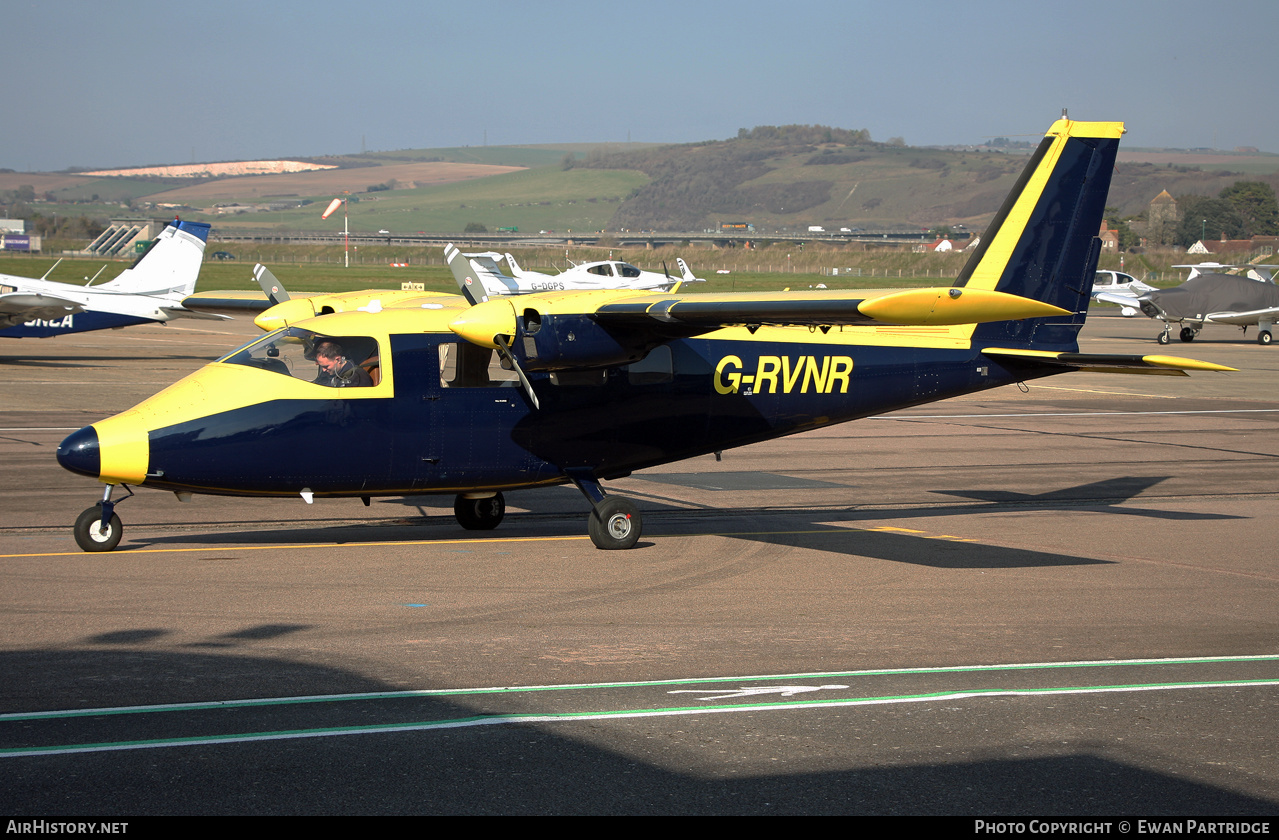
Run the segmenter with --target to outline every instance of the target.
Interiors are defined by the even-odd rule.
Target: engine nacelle
[[[544,371],[609,367],[639,361],[664,340],[652,336],[615,328],[606,329],[587,314],[548,314],[529,307],[517,317],[518,332],[511,346],[512,352],[526,369]]]

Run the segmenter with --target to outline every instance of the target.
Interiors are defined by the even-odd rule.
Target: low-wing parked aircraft
[[[81,514],[74,531],[85,550],[111,550],[123,531],[111,497],[114,485],[138,485],[176,492],[255,496],[356,497],[433,493],[453,495],[455,516],[465,529],[492,529],[503,519],[505,490],[573,483],[591,504],[586,529],[599,548],[631,548],[642,533],[641,512],[628,500],[607,494],[601,483],[643,468],[977,391],[1076,370],[1175,374],[1228,368],[1176,357],[1080,354],[1077,337],[1087,315],[1088,291],[1101,247],[1097,237],[1123,125],[1062,120],[1052,126],[953,286],[873,295],[823,291],[691,295],[611,290],[555,292],[496,298],[467,307],[462,297],[421,307],[341,312],[293,322],[234,351],[132,409],[70,434],[56,453],[63,467],[105,483],[102,501]],[[473,264],[458,253],[449,263],[465,286]]]
[[[1179,337],[1184,342],[1190,342],[1209,324],[1235,325],[1246,331],[1249,326],[1258,326],[1257,342],[1266,346],[1273,342],[1273,326],[1279,321],[1279,288],[1273,281],[1271,273],[1279,266],[1269,265],[1202,263],[1197,265],[1179,265],[1173,267],[1190,269],[1190,275],[1182,285],[1168,289],[1151,289],[1131,298],[1119,294],[1103,293],[1094,296],[1099,300],[1130,307],[1135,305],[1147,316],[1164,322],[1164,329],[1156,338],[1163,346],[1170,342],[1172,323],[1182,324]],[[1244,270],[1243,276],[1224,273],[1231,270]]]
[[[1094,300],[1103,300],[1120,306],[1121,315],[1125,317],[1133,317],[1141,312],[1137,302],[1137,297],[1144,292],[1151,291],[1155,288],[1126,273],[1110,270],[1099,270],[1095,272],[1091,295]]]
[[[704,282],[695,276],[682,258],[676,260],[681,272],[679,277],[647,271],[625,262],[612,260],[581,263],[555,275],[523,269],[513,255],[487,252],[461,255],[472,261],[472,271],[468,273],[470,284],[460,287],[469,300],[479,303],[494,297],[560,291],[624,290],[643,291],[673,291],[685,282]],[[510,275],[503,273],[498,261],[504,258],[510,269]],[[446,248],[446,258],[452,260],[457,249],[451,245]]]
[[[119,276],[106,283],[84,286],[0,274],[0,337],[41,337],[167,321],[180,317],[223,320],[225,316],[192,311],[183,307],[182,300],[192,293],[197,281],[210,226],[202,223],[175,221],[165,228],[146,252]]]

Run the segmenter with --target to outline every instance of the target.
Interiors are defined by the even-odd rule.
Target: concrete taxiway
[[[568,487],[510,494],[507,519],[494,533],[466,533],[452,521],[450,498],[337,501],[194,499],[143,490],[118,508],[126,529],[120,552],[89,555],[77,551],[69,526],[100,494],[99,484],[60,470],[52,452],[69,431],[130,406],[256,333],[251,324],[143,328],[0,345],[0,675],[0,809],[39,816],[186,813],[658,813],[1273,814],[1279,803],[1279,561],[1275,546],[1279,352],[1221,328],[1190,343],[1158,348],[1153,321],[1093,316],[1080,341],[1086,352],[1177,353],[1242,368],[1239,373],[1170,377],[1073,374],[936,404],[643,472],[609,486],[640,503],[646,535],[632,552],[597,552],[586,537],[584,501]]]

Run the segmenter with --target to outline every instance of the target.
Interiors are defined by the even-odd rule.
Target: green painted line
[[[780,681],[784,680],[1014,671],[1074,669],[1153,665],[1206,664],[1279,661],[1279,654],[1212,657],[1186,657],[1157,659],[1105,660],[1050,663],[1022,663],[991,665],[949,666],[737,676],[508,687],[485,687],[465,689],[430,689],[200,702],[0,714],[0,721],[70,718],[207,710],[353,701],[549,692],[707,684],[750,681]]]
[[[861,706],[981,697],[1054,695],[1279,685],[1279,680],[1233,680],[1229,681],[1062,687],[1034,689],[978,689],[920,694],[743,704],[708,707],[679,706],[637,710],[620,710],[512,715],[476,715],[448,720],[250,733],[24,748],[0,749],[0,758],[9,758],[204,745],[432,730],[486,725],[543,723],[716,713]]]

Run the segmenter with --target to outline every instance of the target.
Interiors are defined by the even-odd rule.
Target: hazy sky
[[[1265,46],[1279,25],[1279,4],[1271,0],[1226,0],[1220,3],[1063,0],[1056,2],[761,2],[757,0],[527,3],[375,0],[371,2],[93,2],[5,0],[3,19],[8,84],[0,168],[42,170],[298,156],[457,145],[624,141],[681,142],[729,138],[741,127],[798,123],[868,129],[876,141],[899,136],[912,145],[976,143],[993,136],[1040,136],[1065,107],[1075,119],[1124,120],[1129,145],[1279,150],[1273,59]]]

